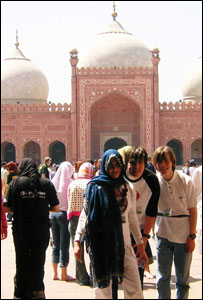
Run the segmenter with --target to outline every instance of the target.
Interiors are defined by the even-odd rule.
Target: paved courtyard
[[[47,249],[45,271],[45,290],[47,299],[93,299],[93,289],[89,287],[81,286],[76,281],[72,282],[54,281],[52,279],[51,250],[50,245]],[[15,273],[15,256],[13,243],[11,229],[11,225],[9,225],[8,234],[8,239],[1,241],[1,299],[13,299],[13,277]],[[195,250],[193,256],[190,278],[190,290],[189,299],[202,299],[202,257],[197,250]],[[157,293],[155,283],[155,279],[147,279],[145,276],[144,283],[144,295],[145,299],[157,299]],[[71,244],[70,249],[70,262],[68,268],[68,273],[73,276],[75,276],[75,263],[72,246]],[[174,267],[172,273],[172,280],[171,284],[172,292],[172,299],[175,299],[175,284]],[[155,276],[156,266],[156,258],[151,266],[150,264],[151,273]],[[155,244],[153,239],[150,239],[153,255],[155,256]],[[119,299],[123,299],[123,292],[121,288],[119,291]],[[88,255],[86,257],[87,267],[89,264]]]

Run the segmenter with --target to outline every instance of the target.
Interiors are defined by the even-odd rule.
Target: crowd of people
[[[179,171],[176,167],[176,158],[172,149],[167,146],[158,147],[151,158],[143,147],[127,146],[117,150],[108,149],[99,160],[76,161],[74,165],[67,161],[51,166],[51,157],[45,157],[44,161],[39,167],[32,158],[24,158],[19,165],[13,162],[3,162],[1,170],[1,239],[7,239],[7,224],[12,221],[12,230],[16,259],[16,270],[14,278],[14,299],[45,299],[44,270],[46,250],[50,242],[52,247],[53,280],[74,281],[78,284],[93,287],[94,299],[118,299],[118,286],[122,286],[125,299],[144,299],[143,289],[144,277],[153,278],[149,266],[153,261],[153,256],[150,244],[151,230],[155,239],[157,271],[156,276],[156,286],[159,299],[171,299],[171,268],[174,261],[176,280],[176,299],[187,299],[189,295],[189,282],[192,254],[195,248],[195,237],[198,250],[202,255],[202,166],[197,167],[194,159],[187,161],[185,167]],[[70,243],[72,243],[75,257],[75,277],[68,274]],[[90,260],[90,266],[86,266],[84,258],[84,251],[88,253]]]

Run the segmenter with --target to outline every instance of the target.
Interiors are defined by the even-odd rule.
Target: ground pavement
[[[93,299],[93,288],[78,285],[77,281],[73,282],[54,281],[52,280],[51,249],[50,245],[47,250],[45,269],[45,290],[47,299]],[[15,273],[15,256],[13,243],[11,229],[11,225],[9,225],[8,234],[8,239],[1,241],[1,299],[13,299],[13,277]],[[190,287],[189,299],[202,299],[202,257],[196,249],[193,255],[190,277]],[[155,283],[155,279],[147,279],[145,276],[144,283],[144,299],[157,299],[157,293]],[[70,249],[70,262],[68,268],[68,273],[73,276],[75,275],[75,263],[72,246],[71,244]],[[172,299],[175,299],[174,267],[172,270],[172,280],[171,284],[172,292]],[[151,273],[155,275],[156,269],[156,258],[155,258],[154,263],[150,265]],[[150,239],[150,243],[154,257],[155,255],[155,244],[153,239]],[[118,292],[118,298],[123,300],[123,291],[121,288]],[[88,255],[86,256],[87,266],[89,265]]]

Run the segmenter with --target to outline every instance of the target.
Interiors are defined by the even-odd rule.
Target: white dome
[[[49,88],[47,80],[45,76],[38,67],[33,64],[30,59],[27,59],[23,54],[17,47],[13,52],[9,58],[7,58],[2,61],[1,76],[1,104],[12,103],[16,103],[18,102],[23,104],[38,103],[43,103],[47,101]]]
[[[103,33],[97,34],[96,39],[83,50],[79,51],[79,55],[78,56],[79,60],[78,64],[78,68],[97,67],[121,67],[152,67],[152,56],[149,49],[141,42],[135,38],[132,34],[128,33],[117,21],[113,20],[110,24],[108,30]]]
[[[197,59],[196,59],[194,63],[192,65],[188,70],[185,75],[183,79],[182,86],[182,90],[183,100],[188,101],[196,101],[201,102],[202,100],[202,57],[201,57]]]

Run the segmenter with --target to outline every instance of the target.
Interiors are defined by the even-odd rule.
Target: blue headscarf
[[[114,149],[108,149],[103,155],[100,168],[100,175],[95,177],[91,180],[91,183],[102,184],[106,184],[115,186],[119,186],[125,183],[126,182],[124,179],[124,167],[122,157],[119,153],[119,152]],[[115,158],[119,164],[121,168],[121,173],[118,179],[114,179],[108,176],[108,170],[112,158]]]
[[[85,209],[87,216],[86,232],[87,236],[87,244],[88,246],[93,269],[93,277],[95,282],[97,282],[98,287],[103,288],[107,287],[110,283],[112,276],[116,276],[122,278],[124,270],[124,242],[123,238],[121,214],[114,192],[114,188],[126,183],[123,177],[123,164],[121,155],[115,149],[110,149],[105,152],[102,158],[100,173],[101,175],[92,179],[88,185],[85,193],[86,203]],[[121,167],[121,174],[118,179],[112,179],[108,174],[108,169],[112,158],[115,158]]]

